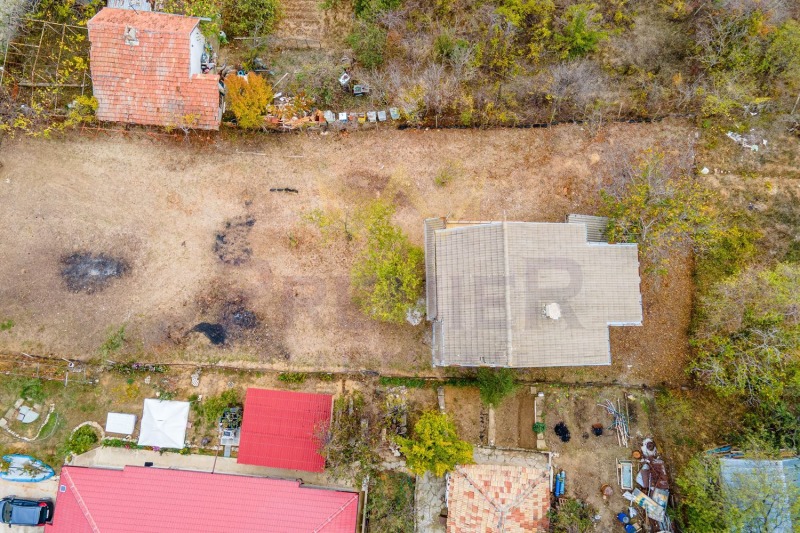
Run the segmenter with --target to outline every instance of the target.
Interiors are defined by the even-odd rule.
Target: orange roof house
[[[198,26],[200,18],[123,9],[104,8],[87,23],[91,45],[90,64],[94,95],[98,102],[97,119],[104,121],[215,130],[219,127],[222,111],[222,102],[218,74],[203,73],[201,64],[205,43]]]
[[[447,533],[469,532],[498,533],[543,533],[549,530],[548,512],[550,505],[548,474],[543,470],[526,466],[476,464],[472,465],[460,465],[448,475],[447,498],[448,513],[447,522]]]

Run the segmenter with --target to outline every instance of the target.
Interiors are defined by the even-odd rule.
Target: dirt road
[[[594,212],[605,158],[611,147],[621,143],[642,147],[690,135],[689,127],[677,122],[650,125],[614,125],[595,134],[573,125],[544,130],[379,131],[352,135],[265,135],[247,139],[217,139],[187,143],[146,137],[75,137],[59,140],[6,139],[0,150],[0,280],[0,321],[13,319],[14,327],[0,333],[0,349],[90,358],[118,327],[125,325],[126,355],[146,358],[238,361],[294,368],[369,368],[390,371],[429,371],[428,327],[382,325],[364,318],[349,300],[349,271],[357,245],[346,238],[345,226],[360,206],[380,197],[397,205],[396,220],[418,245],[422,243],[422,218],[444,215],[456,218],[560,221],[570,212]],[[657,283],[644,283],[645,327],[612,331],[612,367],[535,371],[532,377],[570,381],[617,380],[624,383],[682,382],[691,294],[691,269],[682,264]],[[61,275],[68,268],[108,268],[109,276],[103,285],[87,292]],[[191,332],[199,323],[224,325],[225,343],[213,346],[203,334]],[[330,215],[335,222],[325,232],[309,221],[314,213]],[[447,185],[437,185],[434,178],[444,168],[455,176]],[[270,188],[293,188],[299,192],[270,192]]]

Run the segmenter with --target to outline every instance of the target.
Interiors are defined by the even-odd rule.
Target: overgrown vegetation
[[[596,124],[616,117],[652,117],[672,113],[690,113],[731,124],[742,121],[751,110],[781,107],[784,114],[790,109],[800,78],[795,60],[800,46],[796,9],[784,1],[766,3],[755,0],[703,0],[690,4],[677,1],[654,3],[641,0],[626,0],[597,3],[571,0],[565,2],[510,0],[443,0],[432,2],[413,0],[357,0],[351,4],[357,22],[345,40],[357,63],[354,75],[380,87],[382,101],[402,107],[413,117],[435,123],[474,125],[587,120]],[[323,8],[346,10],[350,4],[337,0],[324,1]]]
[[[424,256],[420,248],[411,244],[400,228],[391,223],[394,207],[379,201],[372,204],[360,214],[364,230],[364,247],[351,272],[352,285],[355,299],[362,311],[372,318],[386,322],[403,323],[406,319],[407,313],[416,306],[422,292]]]
[[[425,411],[414,426],[412,438],[396,437],[400,450],[405,456],[409,469],[416,474],[421,475],[428,471],[439,477],[452,470],[458,464],[473,464],[472,445],[458,438],[454,422],[448,414],[435,411]]]
[[[477,373],[476,381],[480,392],[480,396],[483,403],[490,406],[495,407],[499,406],[503,399],[512,394],[517,388],[514,372],[511,368],[495,368],[481,367]]]
[[[231,407],[241,406],[243,402],[242,394],[240,390],[235,388],[231,388],[224,391],[218,395],[205,398],[201,401],[196,397],[190,398],[192,409],[208,428],[215,428],[225,409]]]
[[[777,531],[783,528],[791,528],[786,517],[796,524],[800,517],[800,488],[793,482],[781,483],[773,470],[754,464],[730,475],[727,482],[723,482],[719,459],[702,453],[691,460],[677,481],[683,497],[686,525],[686,530],[699,533],[714,533],[720,531]],[[765,459],[767,456],[756,454],[753,459]]]
[[[283,372],[278,375],[278,380],[288,384],[302,384],[307,379],[307,374],[300,372]]]
[[[377,442],[375,435],[375,420],[363,396],[357,392],[337,397],[335,401],[331,426],[318,428],[318,437],[322,444],[321,454],[326,458],[326,469],[336,475],[352,474],[357,471],[356,477],[360,480],[365,475],[373,472],[378,462],[378,458],[375,449]],[[366,420],[366,425],[361,421]]]
[[[582,501],[571,498],[560,503],[549,511],[549,516],[551,523],[551,531],[554,533],[588,533],[596,530],[593,518],[597,513],[596,509]]]
[[[380,472],[371,477],[369,495],[366,512],[369,520],[369,531],[380,531],[384,533],[413,533],[415,520],[414,511],[414,478],[401,472]]]
[[[723,395],[743,397],[750,404],[763,403],[774,404],[786,396],[797,397],[800,392],[800,362],[797,357],[797,351],[800,346],[800,318],[797,311],[800,306],[800,265],[780,263],[770,269],[752,267],[715,285],[700,301],[698,326],[694,335],[694,342],[697,348],[697,357],[691,370],[709,386]]]

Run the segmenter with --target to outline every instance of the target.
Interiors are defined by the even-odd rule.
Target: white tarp
[[[116,413],[110,412],[107,416],[107,420],[105,430],[108,433],[112,433],[128,435],[132,435],[135,428],[136,416],[132,414]]]
[[[185,436],[190,406],[189,402],[169,401],[161,401],[157,399],[145,399],[140,434],[138,441],[139,445],[182,449],[185,445]]]

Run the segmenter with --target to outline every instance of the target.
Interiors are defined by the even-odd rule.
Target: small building
[[[330,427],[333,405],[332,395],[249,388],[246,394],[237,463],[312,472],[323,472],[326,461],[320,452],[322,445],[321,440]]]
[[[729,502],[746,512],[743,533],[753,533],[767,531],[774,533],[791,533],[800,530],[800,457],[775,460],[728,457],[720,459],[720,474],[723,491]]]
[[[454,471],[448,474],[447,485],[447,533],[471,532],[492,533],[544,533],[549,531],[548,512],[550,508],[549,475],[545,470],[524,466],[486,464],[458,465]]]
[[[636,244],[611,244],[596,241],[600,232],[596,229],[589,233],[587,223],[468,222],[450,221],[442,217],[425,220],[425,251],[427,319],[433,323],[432,350],[434,366],[556,367],[611,364],[609,326],[641,325],[642,318],[638,253]]]
[[[359,494],[354,492],[305,487],[298,481],[169,469],[126,466],[123,470],[69,466],[63,466],[61,473],[53,523],[45,527],[45,533],[101,532],[106,533],[199,533],[256,532],[293,533],[301,531],[328,533],[356,533],[358,525]]]
[[[204,73],[205,41],[199,27],[200,18],[129,9],[103,8],[87,24],[90,43],[90,65],[94,97],[98,100],[97,120],[157,126],[217,130],[220,124],[224,103],[219,76],[212,72]]]

